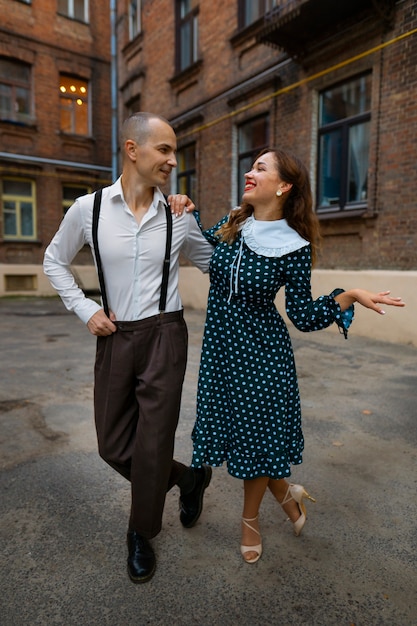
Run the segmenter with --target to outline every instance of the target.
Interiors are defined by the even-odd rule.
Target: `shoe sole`
[[[148,582],[153,576],[156,570],[156,564],[153,569],[150,573],[145,576],[141,577],[136,577],[132,576],[128,566],[128,574],[131,581],[136,584],[140,584]]]
[[[205,466],[205,476],[203,486],[201,493],[201,497],[199,502],[199,506],[197,514],[191,522],[187,524],[182,524],[184,528],[191,528],[195,525],[199,518],[201,514],[203,506],[203,501],[204,493],[206,489],[209,485],[211,481],[212,475],[212,468],[209,466]]]

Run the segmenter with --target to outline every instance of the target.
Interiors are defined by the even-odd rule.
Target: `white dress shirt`
[[[120,177],[114,184],[103,189],[98,234],[98,241],[109,307],[119,321],[133,321],[149,317],[158,313],[166,239],[166,219],[163,193],[156,187],[152,203],[139,225],[125,201]],[[94,256],[92,237],[92,215],[94,194],[88,194],[77,199],[66,214],[57,233],[46,250],[44,260],[44,270],[51,283],[62,299],[67,309],[75,312],[85,324],[101,307],[97,302],[88,298],[77,284],[69,266],[77,253],[85,244],[89,244]],[[182,305],[178,289],[179,257],[180,252],[203,272],[207,272],[213,248],[203,236],[192,214],[185,213],[180,217],[172,217],[173,226],[170,269],[166,308],[167,312],[180,310]]]

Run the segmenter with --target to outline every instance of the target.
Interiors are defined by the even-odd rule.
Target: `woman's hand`
[[[350,306],[354,303],[357,302],[363,306],[372,310],[384,316],[385,312],[379,305],[380,304],[391,306],[404,307],[405,305],[401,297],[390,297],[390,291],[386,291],[377,293],[370,292],[362,289],[350,289],[334,297],[341,307],[342,311],[346,310]]]
[[[378,304],[384,304],[388,306],[405,306],[405,303],[402,298],[398,297],[394,298],[389,295],[391,291],[382,291],[378,293],[374,293],[371,291],[367,291],[364,289],[349,289],[334,297],[339,304],[343,312],[356,302],[367,308],[381,315],[385,315],[385,311],[378,306]]]
[[[179,194],[169,195],[168,198],[169,206],[170,204],[171,213],[177,217],[181,216],[185,210],[187,212],[191,212],[195,210],[195,205],[192,201],[187,195]]]

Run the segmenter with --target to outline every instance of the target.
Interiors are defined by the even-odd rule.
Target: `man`
[[[192,215],[186,212],[174,218],[166,210],[164,197],[159,188],[169,181],[172,168],[176,167],[176,135],[167,120],[151,113],[136,113],[125,121],[121,130],[121,146],[123,157],[122,175],[114,184],[103,189],[98,226],[98,252],[95,263],[101,259],[109,313],[93,300],[88,299],[76,283],[69,267],[77,252],[87,243],[95,255],[92,231],[94,193],[78,198],[65,216],[58,231],[45,252],[44,271],[69,310],[73,310],[97,338],[95,371],[94,404],[99,453],[106,462],[131,482],[131,511],[127,535],[129,576],[134,583],[147,582],[155,572],[155,556],[149,540],[160,532],[166,492],[176,484],[180,487],[180,519],[185,528],[193,527],[201,513],[204,491],[211,480],[211,468],[193,469],[173,460],[174,438],[178,420],[187,353],[187,335],[178,288],[179,256],[180,252],[206,273],[213,248],[202,235]],[[160,312],[164,257],[168,221],[172,221],[172,238],[165,304]],[[173,196],[171,209],[194,208],[186,196]]]

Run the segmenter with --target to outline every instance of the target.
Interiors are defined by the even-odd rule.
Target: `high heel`
[[[258,561],[261,556],[262,552],[262,543],[257,545],[249,546],[241,545],[240,550],[241,548],[241,553],[246,563],[254,563]],[[241,517],[243,524],[255,533],[260,536],[260,532],[247,522],[252,522],[257,520],[258,516],[250,519]],[[245,554],[249,552],[256,552],[256,557],[249,559],[245,559]]]
[[[300,535],[306,521],[306,508],[303,501],[303,498],[306,498],[313,502],[317,501],[311,496],[308,493],[302,485],[293,484],[289,484],[286,494],[284,498],[280,503],[282,507],[287,503],[293,499],[297,504],[300,512],[300,516],[293,524],[293,529],[296,536]]]

